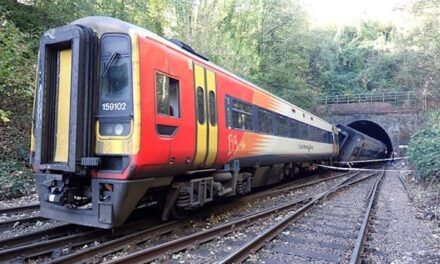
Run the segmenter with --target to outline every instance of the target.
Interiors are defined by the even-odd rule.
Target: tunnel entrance
[[[387,158],[390,157],[393,152],[393,148],[391,140],[387,133],[381,126],[374,122],[367,120],[359,120],[351,123],[346,126],[348,126],[363,133],[384,143],[387,147]]]

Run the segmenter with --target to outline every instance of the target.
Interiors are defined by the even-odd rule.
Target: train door
[[[217,97],[216,82],[215,73],[200,65],[194,64],[194,83],[196,107],[196,149],[193,164],[193,168],[210,168],[214,163],[217,155],[218,147]]]
[[[33,126],[33,154],[31,161],[34,167],[42,171],[47,169],[70,172],[76,172],[82,169],[81,164],[98,161],[93,157],[93,118],[94,114],[92,105],[95,93],[94,86],[94,75],[89,73],[95,73],[95,62],[97,50],[97,38],[91,29],[79,26],[68,26],[55,29],[41,39],[39,54],[38,71]]]

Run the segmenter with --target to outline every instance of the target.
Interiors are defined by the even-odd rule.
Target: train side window
[[[308,128],[308,140],[313,141],[315,141],[315,131],[314,127],[309,125]]]
[[[289,133],[288,123],[288,119],[285,117],[281,115],[277,115],[276,118],[276,135],[278,136],[287,137]]]
[[[273,134],[273,130],[272,113],[263,109],[258,109],[258,126],[259,132],[269,134]]]
[[[180,112],[179,91],[179,80],[164,75],[156,72],[156,95],[157,109],[157,113],[175,117],[180,117]]]
[[[200,124],[204,124],[205,122],[205,100],[204,91],[202,87],[197,87],[196,94],[197,92],[196,98],[197,96],[197,103],[196,101],[197,109],[197,117],[198,121]]]
[[[333,133],[331,132],[327,132],[327,141],[330,145],[331,144],[333,143]],[[335,143],[338,144],[336,141]],[[334,138],[337,139],[337,137]]]
[[[235,100],[233,100],[232,105],[232,127],[234,128],[253,131],[253,123],[252,106],[248,104]]]
[[[216,117],[216,100],[215,93],[212,91],[210,91],[209,94],[209,108],[210,120],[211,126],[215,126],[217,122]]]
[[[300,138],[300,124],[297,120],[291,119],[290,122],[290,137],[293,138]]]
[[[318,136],[318,132],[319,134],[318,128],[311,126],[311,137],[312,141],[319,141]]]
[[[327,131],[323,131],[323,142],[326,143],[330,144],[332,143],[331,140],[331,133]]]
[[[309,128],[307,124],[301,122],[301,136],[300,138],[305,140],[309,140]]]

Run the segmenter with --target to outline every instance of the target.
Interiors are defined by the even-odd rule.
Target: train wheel
[[[174,218],[179,220],[182,219],[186,218],[189,214],[189,210],[186,210],[181,207],[177,206],[173,206],[172,211],[171,209],[171,214],[173,217]]]

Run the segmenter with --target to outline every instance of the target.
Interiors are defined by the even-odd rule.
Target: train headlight
[[[104,129],[103,130],[105,131],[105,135],[112,135],[113,133],[113,126],[109,125],[107,125],[103,126]]]
[[[127,136],[130,134],[131,128],[131,124],[128,122],[119,122],[117,123],[105,120],[105,121],[100,120],[99,125],[99,134],[102,136]]]
[[[116,124],[115,127],[115,134],[119,136],[123,134],[124,128],[122,124]]]

